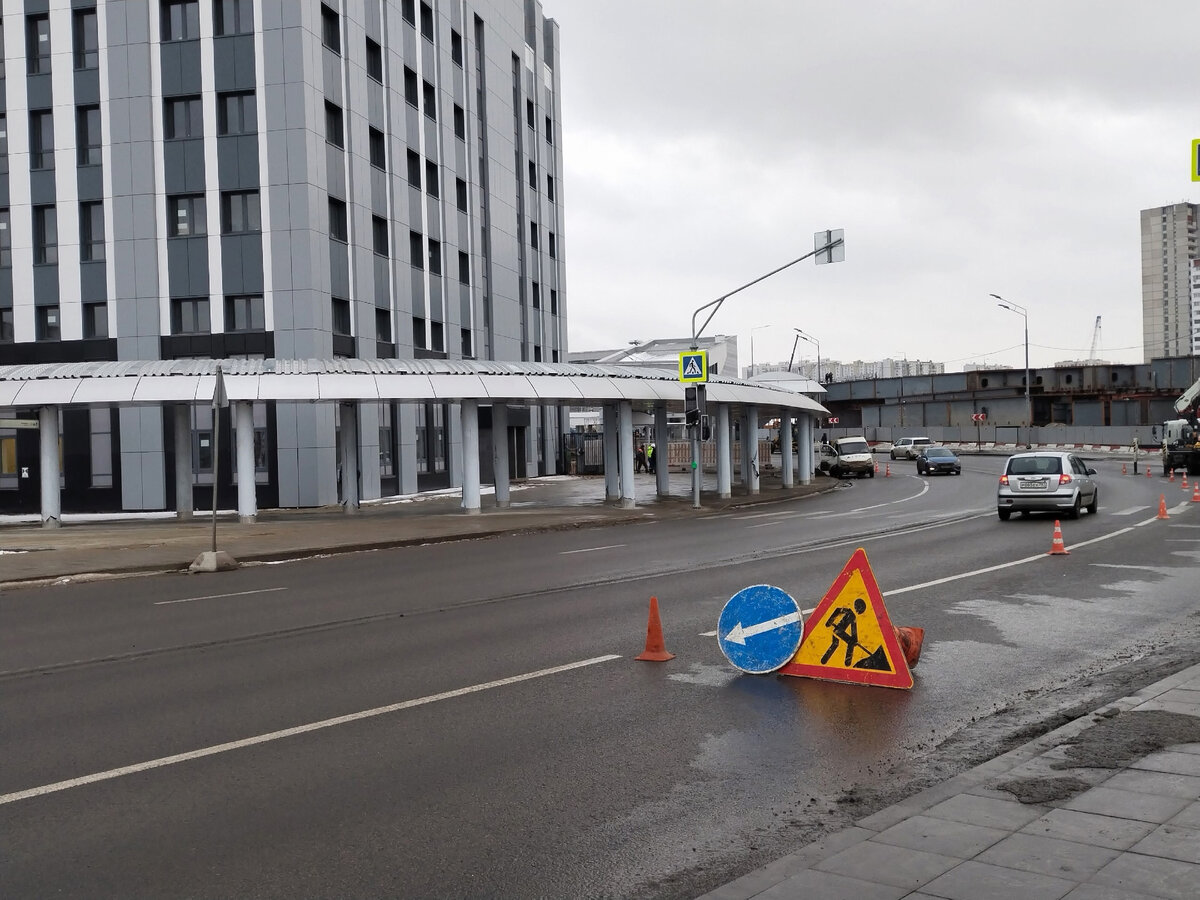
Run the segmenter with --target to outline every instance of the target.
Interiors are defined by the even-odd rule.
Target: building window
[[[252,0],[214,0],[214,28],[216,36],[221,36],[253,33],[253,5]]]
[[[321,4],[322,34],[323,43],[327,48],[340,55],[340,25],[338,13],[326,5]]]
[[[554,232],[548,232],[548,253],[551,258],[556,258],[557,254],[556,247],[556,236]]]
[[[530,244],[533,249],[538,249],[539,245],[538,226],[536,222],[530,222]]]
[[[326,137],[327,142],[344,149],[344,124],[342,108],[326,99],[325,104],[325,115]]]
[[[50,24],[48,15],[36,15],[27,17],[26,23],[27,31],[27,68],[28,74],[45,74],[51,71],[51,62]]]
[[[407,167],[408,183],[413,187],[419,190],[421,186],[421,160],[419,155],[411,149],[407,151]]]
[[[257,130],[256,94],[252,92],[239,92],[221,93],[217,95],[218,125],[218,135],[254,134]]]
[[[7,127],[7,118],[5,112],[0,112],[0,174],[9,172],[8,156],[9,150]]]
[[[164,139],[174,139],[198,138],[203,136],[202,102],[199,96],[168,98],[164,100]]]
[[[225,301],[225,326],[228,331],[240,332],[265,330],[265,311],[264,300],[262,296],[226,296]]]
[[[470,273],[469,254],[463,251],[458,251],[459,271],[459,281],[463,284],[470,284]]]
[[[541,304],[540,300],[541,294],[539,282],[532,282],[532,293],[531,291],[532,305],[532,309],[540,309]]]
[[[412,322],[413,344],[415,349],[427,349],[426,321],[425,318],[413,317]]]
[[[432,120],[436,121],[436,88],[430,83],[423,80],[423,92],[424,114]]]
[[[427,2],[421,2],[420,7],[421,29],[422,36],[426,39],[432,41],[434,36],[433,9]]]
[[[346,202],[331,196],[328,201],[329,213],[329,236],[333,239],[344,243],[348,242],[348,231]]]
[[[59,341],[61,336],[60,323],[60,307],[56,306],[40,306],[36,308],[35,325],[35,336],[37,341]]]
[[[90,302],[82,304],[83,322],[83,338],[88,339],[101,339],[109,337],[107,304],[103,302]]]
[[[113,484],[112,432],[112,416],[108,407],[94,407],[89,409],[90,427],[90,438],[91,486],[95,488],[111,488]],[[94,305],[103,307],[103,303]]]
[[[0,268],[11,268],[12,262],[10,210],[8,208],[0,209]]]
[[[386,143],[384,135],[381,131],[372,127],[369,130],[369,152],[371,165],[379,169],[386,171]]]
[[[161,40],[165,42],[172,41],[194,40],[199,38],[199,7],[198,0],[163,0],[162,11]]]
[[[468,195],[466,182],[462,179],[456,179],[456,196],[457,208],[463,212],[468,212]]]
[[[550,311],[552,315],[558,315],[558,297],[556,289],[550,289]]]
[[[431,274],[440,276],[442,274],[441,255],[441,243],[431,238],[428,242],[429,248],[428,254],[429,264],[429,270]]]
[[[402,16],[405,22],[415,27],[416,22],[415,9],[415,0],[402,0],[401,6],[402,12]]]
[[[30,113],[30,139],[31,169],[37,170],[54,168],[54,138],[52,113],[48,110],[38,110]]]
[[[221,196],[222,234],[236,234],[261,232],[260,200],[259,191],[255,191],[223,192]]]
[[[366,40],[366,67],[368,76],[380,83],[383,83],[383,60],[381,46],[375,41],[368,37]]]
[[[422,268],[424,263],[423,239],[420,233],[414,231],[410,231],[410,263],[413,267]]]
[[[99,261],[105,259],[105,228],[103,203],[98,201],[80,203],[79,207],[80,227],[80,255],[81,261]]]
[[[528,182],[530,187],[536,189],[537,185],[536,172],[536,163],[531,159],[528,163]]]
[[[73,16],[74,58],[74,65],[76,69],[96,69],[99,65],[99,58],[97,13],[94,8],[75,10]]]
[[[555,182],[553,176],[547,175],[547,197],[549,201],[554,202],[555,200]]]
[[[100,109],[98,105],[77,107],[77,132],[76,140],[77,150],[77,163],[82,166],[93,165],[100,165],[102,161],[102,142]]]
[[[390,311],[386,309],[376,308],[375,312],[376,334],[377,341],[391,342],[392,338],[392,325]]]
[[[457,31],[452,29],[451,32],[451,47],[452,61],[461,68],[463,65],[463,46],[462,37]]]
[[[551,118],[548,115],[545,119],[545,136],[546,142],[551,144],[553,143],[552,126]]]
[[[173,237],[198,236],[207,234],[205,197],[199,193],[195,195],[175,195],[167,198],[168,221],[167,222],[168,236]]]
[[[440,177],[438,167],[435,161],[425,160],[426,189],[430,196],[436,198],[440,198]]]
[[[455,103],[453,116],[454,118],[454,130],[456,137],[462,140],[466,139],[465,113],[462,107]]]
[[[210,332],[209,301],[207,297],[197,297],[193,298],[171,298],[171,322],[172,334],[204,334]]]
[[[416,108],[419,103],[419,93],[418,78],[416,72],[406,66],[404,69],[404,80],[405,96],[406,102]]]
[[[373,251],[375,254],[386,257],[388,254],[388,225],[387,220],[383,217],[373,215],[372,221]]]
[[[526,99],[527,126],[532,129],[535,128],[536,117],[534,104],[532,99]]]
[[[0,308],[0,343],[13,343],[15,340],[14,325],[14,310],[11,308]]]
[[[56,208],[51,205],[33,207],[34,239],[34,264],[57,264],[58,260],[57,247],[57,219]]]
[[[461,351],[463,358],[469,359],[473,358],[473,351],[472,332],[467,328],[460,329],[461,345]]]
[[[351,336],[351,312],[350,303],[347,299],[332,297],[332,329],[334,334],[345,336]]]

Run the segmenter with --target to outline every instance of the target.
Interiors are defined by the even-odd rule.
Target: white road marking
[[[249,595],[287,590],[287,586],[230,593],[178,599],[165,601],[157,601],[152,605],[165,605],[215,599]]]
[[[735,516],[739,520],[747,520],[772,517],[786,517],[796,515],[794,511],[789,510],[785,511],[780,511],[747,515]]]
[[[1162,571],[1160,567],[1137,565],[1116,564],[1104,563],[1091,563],[1092,566],[1119,569],[1140,570],[1156,572]]]
[[[560,551],[560,555],[568,555],[578,553],[594,552],[604,550],[621,548],[627,546],[624,544],[617,545],[609,545],[597,547],[587,548],[565,551]]]
[[[747,530],[756,528],[767,527],[779,524],[782,518],[781,518],[768,522],[764,522],[746,526]],[[787,515],[783,518],[795,518],[804,515],[799,513],[792,513]]]
[[[1165,539],[1164,542],[1171,543],[1193,543],[1200,542],[1200,538],[1193,538],[1191,539]]]
[[[564,672],[622,658],[618,655],[611,654],[536,671],[402,702],[208,747],[12,793],[0,795],[0,805],[7,804],[163,767],[329,728],[487,690]]]
[[[1134,514],[1150,508],[1148,505],[1143,505],[1115,512],[1108,513],[1109,516],[1124,516]]]

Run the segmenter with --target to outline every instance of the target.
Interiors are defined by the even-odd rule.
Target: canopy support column
[[[61,524],[61,501],[59,453],[59,423],[58,406],[44,406],[39,411],[40,465],[39,469],[40,483],[41,518],[43,528],[58,528]]]
[[[254,437],[253,404],[249,402],[237,402],[233,404],[236,424],[236,466],[238,485],[238,509],[239,521],[244,524],[254,524],[257,514],[255,468],[254,461]]]
[[[462,495],[462,504],[467,515],[478,515],[481,511],[479,453],[479,432],[478,401],[473,399],[465,399],[461,401],[460,414],[462,429],[462,456],[463,460]]]

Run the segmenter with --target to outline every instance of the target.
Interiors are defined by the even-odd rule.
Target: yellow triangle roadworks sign
[[[849,683],[908,689],[913,686],[913,678],[887,612],[864,549],[858,547],[806,622],[800,645],[792,661],[779,669],[778,673]]]

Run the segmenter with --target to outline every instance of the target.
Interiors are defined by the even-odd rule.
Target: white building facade
[[[1200,323],[1195,314],[1192,281],[1195,260],[1200,259],[1200,204],[1181,203],[1144,210],[1140,212],[1144,362],[1162,358],[1196,355],[1200,336]]]

